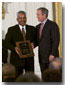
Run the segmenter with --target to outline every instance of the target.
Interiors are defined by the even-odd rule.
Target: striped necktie
[[[25,41],[25,33],[24,28],[22,28],[22,32],[24,41]]]

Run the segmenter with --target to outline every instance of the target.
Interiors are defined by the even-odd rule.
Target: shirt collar
[[[23,27],[26,34],[26,25],[22,26],[19,24],[19,25],[21,32]]]
[[[19,27],[22,29],[23,27],[25,30],[25,25],[23,26],[22,27],[19,23]]]
[[[47,21],[47,18],[41,23],[44,23],[44,26]]]

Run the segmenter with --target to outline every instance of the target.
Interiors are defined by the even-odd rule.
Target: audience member
[[[41,82],[41,79],[36,75],[32,72],[27,72],[24,74],[19,76],[16,80],[16,82]]]
[[[9,63],[7,63],[3,65],[2,70],[2,78],[3,80],[1,81],[6,82],[14,82],[14,81],[16,77],[16,73],[17,75],[15,67],[11,64]]]
[[[48,68],[50,69],[45,70],[42,75],[42,80],[45,82],[61,82],[62,80],[62,75],[60,71],[59,70]]]
[[[62,73],[62,59],[58,57],[56,58],[49,64],[49,68],[53,68],[61,71]]]

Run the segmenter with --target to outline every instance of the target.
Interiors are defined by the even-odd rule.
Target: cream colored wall
[[[33,3],[29,2],[25,3],[27,2],[20,3],[22,2],[18,3],[19,2],[13,3],[12,2],[7,5],[7,9],[8,13],[5,14],[5,18],[6,19],[2,20],[2,37],[4,40],[5,36],[5,35],[7,31],[8,27],[9,27],[16,24],[17,23],[16,18],[16,13],[20,10],[24,10],[26,12],[27,16],[27,24],[29,24],[35,26],[39,23],[36,17],[36,14],[37,8],[41,7],[45,7],[48,8],[49,12],[49,14],[48,18],[52,20],[53,20],[52,6],[52,3],[50,2],[46,3],[42,2],[37,3],[39,2],[31,2]],[[38,47],[34,49],[35,57],[34,55],[35,63],[35,73],[40,76],[41,72],[40,74],[40,69],[38,61]]]
[[[48,8],[49,12],[49,19],[53,20],[52,6],[52,3],[48,2],[48,3],[39,2],[41,3],[35,2],[30,3],[32,2],[26,2],[28,3],[24,2],[26,3],[22,2],[17,3],[19,2],[13,2],[15,3],[12,2],[10,3],[8,3],[7,6],[7,12],[9,12],[5,14],[5,18],[2,22],[2,31],[3,29],[2,37],[4,40],[5,36],[5,35],[7,31],[8,27],[9,27],[16,24],[17,23],[16,18],[16,13],[20,10],[24,10],[26,12],[27,16],[27,23],[31,25],[35,25],[34,26],[38,24],[38,19],[37,21],[36,14],[37,8],[41,7],[45,7]]]

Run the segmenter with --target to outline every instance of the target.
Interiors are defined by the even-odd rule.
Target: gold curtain
[[[62,2],[53,2],[53,14],[54,18],[53,16],[55,22],[57,23],[59,27],[60,37],[59,52],[60,57],[62,57]]]
[[[6,18],[5,17],[5,11],[4,6],[4,2],[2,2],[2,19]]]

